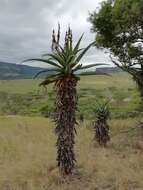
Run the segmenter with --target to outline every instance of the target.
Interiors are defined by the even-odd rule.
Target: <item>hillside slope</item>
[[[13,79],[18,79],[31,78],[38,72],[42,70],[43,69],[39,67],[35,67],[19,64],[19,65],[17,64],[5,62],[0,62],[0,78],[1,80],[6,79],[4,80]]]
[[[17,64],[5,62],[1,62],[0,60],[0,80],[4,80],[17,79],[25,79],[29,78],[27,79],[33,78],[34,75],[43,69],[43,68],[38,67],[34,67],[26,65],[21,64]],[[100,68],[100,67],[95,70],[100,73],[101,72],[112,73],[122,71],[119,68],[115,67],[104,67]],[[93,71],[92,69],[91,71]],[[44,73],[43,75],[45,75]]]

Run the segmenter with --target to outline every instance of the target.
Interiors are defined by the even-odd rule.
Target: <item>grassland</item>
[[[124,89],[128,87],[128,88],[132,88],[136,86],[135,85],[132,81],[129,75],[125,73],[121,72],[119,73],[115,73],[111,74],[111,77],[107,76],[89,76],[81,77],[81,79],[78,86],[79,89],[87,89],[85,88],[92,89],[100,89],[114,87],[119,87],[119,89],[124,88]],[[0,91],[6,92],[9,93],[18,93],[22,94],[35,92],[39,91],[43,91],[38,87],[38,85],[40,81],[39,79],[33,79],[35,80],[29,79],[25,79],[23,80],[1,80],[0,83]],[[51,86],[50,84],[47,90],[50,91],[51,91]]]
[[[142,150],[138,145],[142,137],[140,129],[136,129],[137,122],[140,118],[124,120],[114,120],[110,121],[111,131],[111,141],[106,149],[100,147],[93,142],[93,130],[90,126],[87,120],[82,126],[78,127],[76,141],[76,146],[75,150],[77,158],[77,163],[75,173],[71,178],[71,180],[64,181],[59,175],[56,165],[56,150],[55,143],[56,139],[54,133],[54,127],[50,120],[38,117],[2,116],[0,118],[0,189],[3,190],[83,190],[136,190],[143,189],[143,157]]]
[[[138,111],[140,107],[140,100],[139,95],[135,83],[131,80],[130,76],[123,72],[114,74],[110,77],[104,76],[90,76],[81,78],[81,80],[78,85],[79,105],[79,111],[77,114],[78,116],[81,112],[84,115],[85,119],[93,119],[94,117],[93,109],[95,105],[96,99],[103,99],[105,98],[110,100],[110,107],[112,114],[112,118],[119,118],[134,117],[140,113]],[[0,81],[0,115],[19,115],[42,116],[49,116],[52,111],[53,111],[54,107],[54,94],[51,84],[46,91],[38,86],[41,80],[14,80],[12,81]]]
[[[47,92],[37,86],[41,80],[24,80],[0,81],[0,169],[0,190],[143,190],[143,182],[143,131],[136,127],[142,118],[140,111],[140,99],[135,84],[127,74],[123,73],[119,73],[109,77],[104,76],[98,77],[83,77],[78,86],[79,100],[79,107],[80,113],[83,113],[85,117],[84,123],[77,127],[77,131],[75,151],[77,160],[76,168],[73,175],[70,179],[62,179],[59,174],[56,164],[56,137],[54,133],[54,125],[49,118],[40,117],[47,114],[53,110],[54,94],[52,91],[52,86],[48,87]],[[95,100],[104,98],[110,99],[111,119],[109,122],[111,139],[106,149],[98,146],[93,140],[94,131],[91,126],[91,122],[95,117],[93,111]]]

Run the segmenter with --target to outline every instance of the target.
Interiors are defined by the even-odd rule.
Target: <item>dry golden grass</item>
[[[120,120],[112,120],[110,123],[111,127],[111,141],[106,149],[104,148],[100,148],[97,144],[93,142],[93,131],[89,126],[89,122],[85,122],[82,126],[78,127],[78,135],[76,138],[76,148],[77,164],[75,174],[69,179],[62,179],[59,174],[56,164],[56,152],[55,143],[56,139],[54,133],[54,125],[47,119],[41,118],[19,117],[6,116],[4,117],[0,117],[0,190],[143,190],[143,151],[136,146],[139,140],[141,139],[140,130],[132,129],[136,124],[136,119]]]

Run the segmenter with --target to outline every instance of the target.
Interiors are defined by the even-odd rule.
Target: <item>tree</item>
[[[138,86],[142,100],[143,98],[143,0],[107,0],[102,3],[100,9],[90,14],[89,19],[92,25],[92,32],[96,32],[96,44],[98,47],[107,48],[110,50],[110,55],[111,59],[115,65],[132,75],[133,78],[136,82]]]
[[[90,72],[86,73],[85,70],[103,64],[91,64],[84,66],[80,63],[79,63],[82,58],[85,54],[90,48],[94,43],[89,44],[86,48],[79,48],[83,35],[80,38],[77,43],[73,48],[72,30],[69,28],[65,35],[65,39],[63,48],[60,44],[60,25],[59,27],[57,36],[53,29],[52,42],[52,54],[44,54],[42,58],[29,59],[25,61],[38,61],[43,62],[48,64],[51,68],[43,70],[36,75],[37,76],[43,72],[47,72],[48,74],[44,81],[39,84],[45,86],[51,84],[49,83],[54,83],[54,89],[56,93],[56,99],[55,103],[56,107],[55,113],[54,120],[56,124],[56,128],[55,130],[58,137],[56,145],[57,147],[57,156],[58,166],[60,171],[62,175],[67,175],[72,174],[75,164],[75,157],[74,150],[76,127],[75,129],[77,123],[76,119],[77,101],[78,100],[76,88],[78,82],[80,78],[78,76],[83,75],[81,76],[97,74],[94,72],[90,73]],[[51,73],[49,76],[49,71]]]

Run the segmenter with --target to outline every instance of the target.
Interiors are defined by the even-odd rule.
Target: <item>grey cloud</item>
[[[62,32],[65,31],[69,23],[70,23],[74,33],[74,37],[75,41],[84,31],[85,35],[83,45],[86,45],[94,39],[94,35],[90,34],[90,25],[87,21],[88,11],[93,11],[101,0],[65,0],[11,0],[0,0],[0,60],[14,62],[18,62],[28,57],[39,56],[43,52],[50,51],[51,39],[51,33],[53,27],[57,27],[57,23],[60,22],[61,24]],[[94,62],[95,57],[93,51],[96,53],[93,49],[86,58],[85,60]]]

